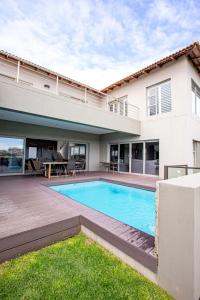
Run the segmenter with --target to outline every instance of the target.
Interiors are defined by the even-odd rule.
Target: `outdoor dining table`
[[[65,166],[69,163],[66,161],[62,161],[64,162],[58,161],[51,161],[49,162],[43,162],[43,164],[45,168],[45,178],[46,176],[49,180],[52,177],[56,177],[59,175],[55,176],[52,176],[51,173],[52,165],[61,165]],[[79,162],[74,163],[77,165],[81,163]]]

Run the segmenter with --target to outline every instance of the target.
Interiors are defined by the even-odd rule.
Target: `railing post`
[[[87,88],[85,88],[84,100],[86,104],[87,102]]]
[[[168,179],[168,166],[164,166],[164,180]]]
[[[20,61],[18,61],[17,68],[17,75],[16,79],[17,83],[19,82],[19,78],[20,68]]]
[[[188,175],[188,166],[186,166],[186,175]]]
[[[56,80],[56,94],[58,94],[58,83],[59,79],[57,75]]]
[[[106,97],[106,109],[108,112],[109,109],[109,107],[108,102],[109,104],[108,98],[108,94]]]
[[[123,102],[123,116],[125,116],[125,103],[126,99],[124,99]]]

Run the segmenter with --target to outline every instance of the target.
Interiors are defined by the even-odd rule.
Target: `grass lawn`
[[[0,265],[0,299],[43,299],[72,299],[77,300],[81,299],[90,300],[101,300],[99,299],[112,300],[119,299],[123,300],[128,299],[140,300],[153,299],[172,299],[167,293],[115,257],[96,243],[92,241],[82,234],[80,234],[74,237],[28,254]]]

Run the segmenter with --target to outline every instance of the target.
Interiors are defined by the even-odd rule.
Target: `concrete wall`
[[[200,296],[200,174],[196,174],[194,175],[187,176],[160,182],[158,184],[158,197],[159,201],[158,210],[158,275],[157,273],[158,284],[168,291],[178,300],[199,300]]]
[[[67,141],[87,143],[89,152],[88,155],[89,158],[88,163],[89,171],[94,171],[99,170],[99,136],[92,134],[75,132],[75,131],[64,130],[56,128],[27,124],[0,120],[0,135],[10,136],[23,137],[35,138],[42,139],[50,139],[58,141],[60,143]]]
[[[192,115],[192,104],[191,77],[200,85],[200,78],[196,71],[186,57],[182,57],[177,61],[166,65],[137,80],[133,81],[126,85],[118,88],[109,94],[115,97],[121,97],[128,94],[128,101],[140,108],[141,131],[141,135],[128,140],[127,141],[159,140],[160,154],[160,177],[163,178],[164,174],[164,165],[179,164],[188,164],[193,167],[193,156],[192,141],[193,139],[200,140],[200,118],[196,116]],[[170,112],[154,116],[147,116],[146,99],[146,88],[150,86],[168,79],[171,79],[172,107],[172,111]],[[105,157],[105,140],[104,143],[101,147],[102,151],[101,156]],[[116,140],[116,142],[120,142],[120,140]]]

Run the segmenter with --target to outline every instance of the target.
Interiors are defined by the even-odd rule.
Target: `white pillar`
[[[108,94],[106,97],[106,109],[108,112],[109,109],[109,107],[108,102],[109,104],[108,98]]]
[[[19,78],[20,68],[20,61],[18,61],[17,68],[17,72],[16,81],[19,82]]]

